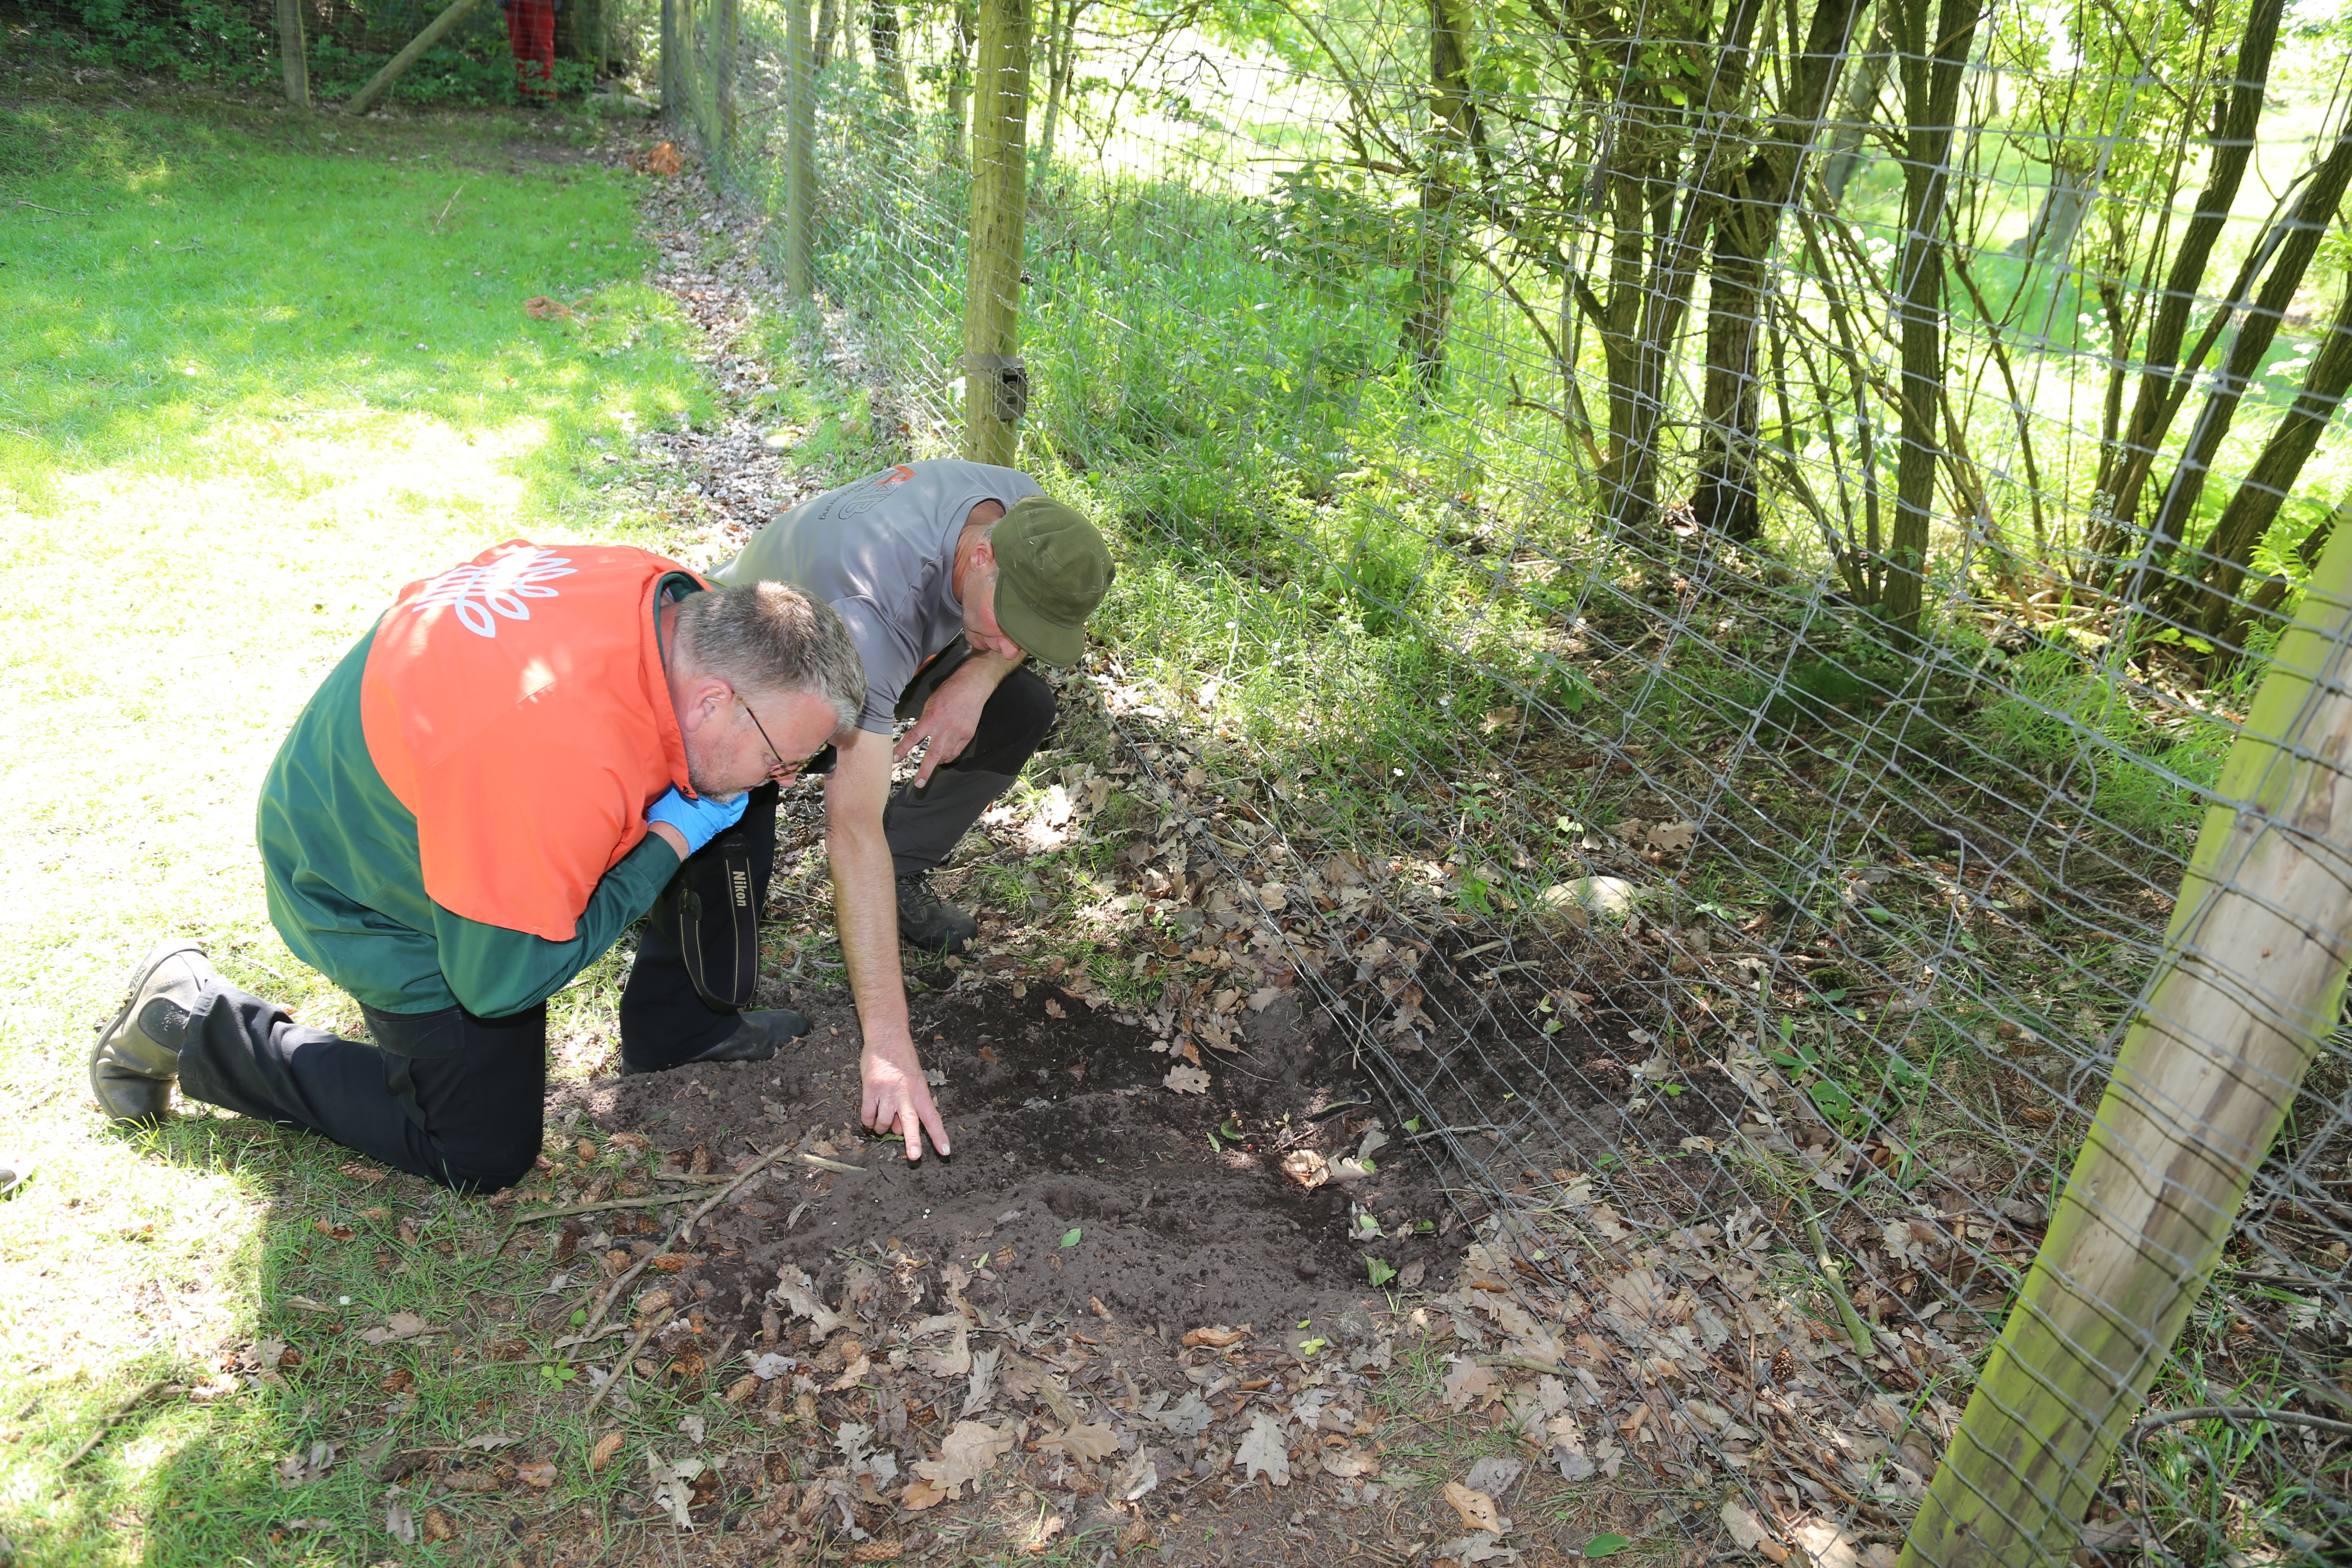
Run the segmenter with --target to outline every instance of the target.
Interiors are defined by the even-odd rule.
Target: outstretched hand
[[[934,770],[959,758],[969,746],[993,686],[959,678],[964,673],[959,670],[933,693],[920,716],[893,749],[893,762],[903,761],[920,743],[929,741],[929,748],[919,766],[914,784],[918,789],[927,785]]]
[[[862,1122],[871,1132],[904,1136],[908,1161],[919,1161],[924,1152],[924,1131],[928,1130],[933,1145],[941,1155],[950,1154],[950,1141],[910,1045],[903,1052],[880,1050],[869,1043],[861,1056],[861,1074],[863,1081]]]

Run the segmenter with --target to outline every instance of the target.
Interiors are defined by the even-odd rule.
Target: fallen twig
[[[802,1152],[798,1157],[802,1162],[822,1170],[843,1173],[865,1173],[868,1168],[826,1158],[813,1153]]]
[[[610,1283],[582,1331],[583,1335],[592,1334],[600,1325],[624,1288],[642,1272],[654,1257],[668,1253],[681,1239],[690,1240],[693,1227],[698,1221],[730,1195],[739,1185],[792,1150],[791,1141],[774,1146],[741,1171],[679,1223],[661,1248],[638,1262]]]
[[[26,207],[58,216],[89,216],[89,213],[82,211],[68,211],[47,207],[39,204],[23,200],[16,200],[10,205],[15,207]]]
[[[148,1383],[117,1405],[101,1421],[98,1428],[65,1462],[61,1468],[70,1469],[89,1455],[112,1428],[130,1414],[131,1410],[167,1385],[166,1380],[157,1379]]]
[[[595,1390],[583,1410],[583,1418],[593,1413],[607,1394],[619,1384],[651,1335],[674,1314],[674,1309],[665,1308],[648,1319],[615,1364],[612,1374],[603,1385]]]
[[[517,1227],[530,1223],[604,1210],[650,1207],[679,1201],[680,1195],[673,1194],[637,1198],[604,1200],[600,1202],[538,1210],[514,1216],[500,1237],[499,1245],[492,1254],[501,1253]]]
[[[2352,1423],[2285,1410],[2247,1405],[2236,1406],[2203,1406],[2146,1414],[2134,1424],[2135,1436],[2159,1426],[2208,1419],[2221,1419],[2235,1423],[2258,1421],[2302,1426],[2342,1436],[2352,1436]]]

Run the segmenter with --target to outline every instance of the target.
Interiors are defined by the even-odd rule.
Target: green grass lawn
[[[271,1465],[348,1423],[287,1386],[209,1404],[153,1399],[67,1471],[108,1410],[152,1381],[200,1385],[237,1342],[290,1332],[281,1297],[341,1286],[352,1334],[394,1309],[489,1322],[513,1305],[478,1291],[488,1260],[423,1249],[394,1281],[368,1268],[368,1206],[387,1197],[335,1173],[341,1152],[204,1117],[145,1136],[101,1129],[82,1075],[93,1028],[112,1015],[128,968],[158,935],[198,935],[226,975],[330,1026],[356,1024],[356,1008],[291,961],[268,923],[250,832],[256,780],[316,681],[404,584],[510,536],[656,540],[656,514],[604,487],[628,466],[629,432],[711,412],[689,331],[640,279],[648,257],[633,232],[633,178],[582,160],[572,129],[496,116],[352,124],[184,99],[131,107],[59,98],[0,110],[0,728],[11,821],[0,833],[0,1145],[36,1156],[38,1178],[0,1208],[0,1528],[26,1563],[367,1561],[393,1544],[355,1463],[296,1493],[273,1485]],[[476,1430],[530,1370],[483,1365],[420,1382],[412,1431]],[[362,1228],[344,1256],[304,1258],[320,1215]],[[419,1188],[407,1200],[460,1232],[480,1211]],[[330,1531],[287,1531],[294,1516],[331,1519]],[[525,303],[542,296],[571,308],[541,319]]]

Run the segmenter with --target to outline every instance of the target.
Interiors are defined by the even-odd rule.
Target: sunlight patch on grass
[[[153,1378],[198,1384],[259,1332],[285,1292],[281,1258],[308,1256],[315,1211],[357,1225],[373,1190],[336,1174],[347,1150],[201,1113],[142,1133],[102,1127],[85,1081],[92,1033],[114,1016],[129,969],[158,937],[195,936],[224,976],[323,1028],[357,1030],[357,1006],[291,958],[268,921],[252,828],[256,786],[304,701],[404,585],[509,538],[658,542],[658,521],[620,480],[649,478],[630,453],[635,431],[707,416],[713,406],[691,332],[667,297],[641,284],[628,179],[598,168],[455,173],[286,148],[202,115],[141,110],[114,124],[47,106],[0,111],[0,144],[36,119],[57,156],[31,168],[0,146],[13,193],[80,216],[45,226],[0,221],[0,262],[25,290],[0,321],[0,784],[15,805],[0,846],[0,1145],[34,1155],[40,1173],[0,1209],[0,1405],[16,1417],[0,1451],[0,1529],[64,1562],[221,1562],[255,1550],[255,1531],[289,1511],[268,1470],[325,1420],[287,1389],[251,1389],[214,1405],[152,1400],[67,1475],[58,1468],[121,1401]],[[583,1061],[609,1019],[620,973],[612,961],[551,1010]],[[347,1244],[353,1311],[381,1311],[391,1289],[427,1301],[425,1279],[381,1283],[365,1240]],[[356,1468],[300,1497],[301,1512],[365,1516]],[[478,126],[447,135],[442,150],[480,156]],[[531,315],[526,299],[562,299],[571,314]],[[348,1560],[349,1536],[319,1558]]]

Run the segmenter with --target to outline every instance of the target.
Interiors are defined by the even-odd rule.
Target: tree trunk
[[[1610,528],[1621,539],[1648,528],[1657,512],[1657,483],[1665,390],[1684,317],[1696,289],[1700,246],[1733,180],[1727,127],[1736,121],[1746,84],[1752,35],[1762,8],[1761,0],[1733,0],[1720,43],[1712,47],[1717,59],[1706,100],[1696,119],[1705,129],[1695,138],[1679,212],[1670,194],[1657,204],[1653,216],[1654,264],[1643,291],[1641,326],[1632,348],[1633,382],[1627,400],[1629,424],[1622,477],[1613,492]]]
[[[834,42],[839,21],[839,0],[820,0],[812,54],[812,69],[821,74],[828,66],[833,58]]]
[[[1984,0],[1942,0],[1931,26],[1927,0],[1890,0],[1897,19],[1906,111],[1906,240],[1900,259],[1895,312],[1901,328],[1900,426],[1895,505],[1883,604],[1886,618],[1905,640],[1916,637],[1923,607],[1937,464],[1941,452],[1937,433],[1942,394],[1943,231],[1951,176],[1949,155],[1962,77]]]
[[[815,164],[815,75],[810,41],[807,0],[785,0],[787,118],[786,184],[783,287],[786,296],[799,300],[811,296]]]
[[[975,26],[972,0],[954,0],[951,11],[951,56],[947,91],[945,161],[952,167],[961,167],[965,161],[967,127],[971,79],[971,56]]]
[[[1775,245],[1781,215],[1801,186],[1806,153],[1833,90],[1855,21],[1867,0],[1817,0],[1802,51],[1794,64],[1785,112],[1772,124],[1747,166],[1734,182],[1716,222],[1708,309],[1701,474],[1692,500],[1696,524],[1737,540],[1752,541],[1762,533],[1752,467],[1759,428],[1757,344],[1766,265]]]
[[[2255,545],[2264,535],[2352,384],[2352,277],[2347,277],[2346,290],[2324,346],[2315,357],[2298,396],[2241,481],[2220,519],[2208,549],[2205,578],[2209,598],[2200,622],[2208,637],[2221,637],[2232,618],[2234,601]]]
[[[305,111],[311,107],[303,13],[304,0],[277,0],[276,12],[285,92],[289,105]]]
[[[1607,198],[1611,205],[1610,294],[1593,311],[1603,358],[1610,443],[1607,458],[1598,477],[1604,515],[1616,516],[1626,487],[1636,466],[1634,446],[1637,434],[1634,403],[1638,367],[1636,347],[1647,239],[1642,193],[1645,182],[1632,171],[1612,169],[1595,176],[1608,181]]]
[[[1879,96],[1893,61],[1893,47],[1883,15],[1874,25],[1869,48],[1850,76],[1839,120],[1829,140],[1829,153],[1821,175],[1829,207],[1839,206],[1851,179],[1867,163],[1862,147],[1877,108]]]
[[[2259,295],[2241,321],[2221,371],[2210,390],[2151,525],[2151,565],[2168,561],[2184,539],[2215,457],[2233,421],[2244,392],[2274,340],[2279,326],[2321,244],[2332,226],[2347,183],[2352,183],[2352,127],[2347,127],[2311,177],[2292,212],[2280,222],[2281,240]],[[2194,568],[2183,573],[2168,596],[2190,621],[2203,616]],[[2136,602],[2143,592],[2142,574],[2136,572],[2125,602]]]
[[[1067,101],[1075,74],[1075,30],[1086,0],[1053,0],[1045,35],[1048,93],[1034,162],[1040,174],[1051,161],[1058,121]]]
[[[1025,143],[1032,41],[1030,0],[980,0],[978,66],[974,83],[970,250],[963,331],[966,419],[963,456],[974,461],[1011,467],[1018,454],[1018,422],[1027,408],[1028,379],[1019,353],[1026,174]]]
[[[1409,360],[1417,391],[1424,397],[1435,393],[1443,383],[1447,333],[1454,286],[1452,213],[1458,169],[1468,151],[1475,114],[1468,92],[1461,26],[1447,0],[1427,0],[1430,57],[1430,121],[1423,147],[1413,266],[1412,304],[1402,329],[1402,346]]]
[[[344,104],[344,112],[356,117],[369,112],[417,58],[441,40],[474,6],[478,0],[455,0]]]
[[[2089,208],[2093,182],[2092,171],[2055,166],[2042,202],[2026,233],[2009,247],[2010,253],[2038,263],[2062,259],[2070,250]]]
[[[1910,1532],[1900,1568],[2053,1568],[2070,1560],[2095,1488],[2211,1272],[2253,1174],[2274,1138],[2314,1052],[2337,1020],[2352,924],[2352,794],[2342,773],[2352,733],[2352,534],[2331,543],[2233,748],[2176,904],[2165,948],[2030,1276]]]
[[[2255,0],[2235,65],[2237,79],[2218,110],[2207,180],[2173,260],[2157,311],[2149,325],[2141,383],[2131,416],[2118,444],[2102,455],[2097,490],[2111,499],[2103,522],[2087,541],[2093,582],[2105,583],[2112,574],[2099,563],[2115,554],[2132,523],[2154,458],[2187,388],[2187,374],[2175,374],[2189,317],[2212,250],[2226,225],[2251,154],[2284,0]]]
[[[893,0],[870,0],[868,34],[877,72],[898,110],[903,111],[910,105],[911,96],[900,45],[899,18]]]

